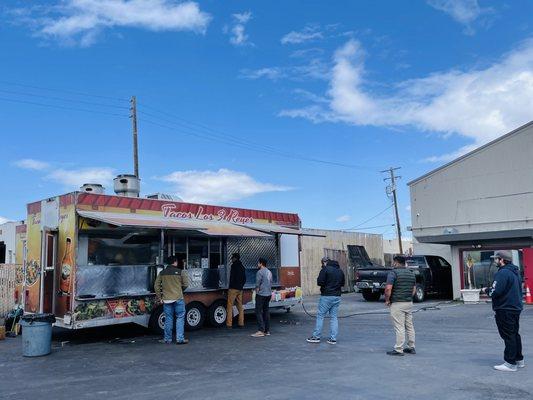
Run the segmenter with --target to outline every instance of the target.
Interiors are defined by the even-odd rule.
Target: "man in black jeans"
[[[271,271],[267,269],[267,262],[264,258],[260,258],[258,262],[258,270],[256,276],[256,287],[255,310],[258,326],[258,331],[250,336],[257,337],[270,336],[270,322],[269,305],[272,294],[272,275]]]
[[[496,252],[493,258],[499,269],[494,277],[494,281],[491,287],[483,290],[492,298],[492,307],[495,312],[495,318],[499,333],[505,344],[504,359],[504,364],[494,366],[494,369],[507,372],[515,372],[519,368],[523,368],[525,365],[522,353],[522,346],[521,337],[519,333],[519,324],[520,314],[523,308],[521,282],[518,269],[512,262],[512,255],[510,251],[505,251],[501,250]]]

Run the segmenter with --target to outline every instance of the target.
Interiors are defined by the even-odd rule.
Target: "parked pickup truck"
[[[423,302],[427,294],[436,294],[440,296],[451,297],[452,295],[451,265],[444,259],[438,256],[425,255],[407,256],[407,268],[412,269],[416,277],[416,292],[413,300],[416,302]],[[374,264],[363,266],[358,268],[355,275],[355,290],[361,292],[365,300],[370,301],[378,301],[384,292],[387,276],[392,267],[386,267]]]

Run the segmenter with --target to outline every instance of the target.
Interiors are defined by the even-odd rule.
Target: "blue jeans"
[[[325,316],[329,313],[330,319],[330,334],[329,338],[333,340],[337,340],[338,330],[338,319],[337,315],[341,300],[341,296],[321,296],[319,301],[318,308],[315,330],[313,333],[313,336],[320,338],[322,332],[323,324]]]
[[[167,343],[172,341],[172,334],[175,317],[177,315],[176,324],[176,341],[180,342],[184,340],[185,309],[185,303],[183,298],[172,303],[164,303],[165,322],[164,331],[164,339]]]

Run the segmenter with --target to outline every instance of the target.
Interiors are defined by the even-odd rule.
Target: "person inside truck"
[[[415,347],[415,333],[412,314],[413,300],[416,290],[416,279],[415,275],[411,269],[406,268],[406,257],[398,255],[393,258],[393,263],[394,269],[388,273],[385,289],[385,303],[390,309],[390,313],[396,336],[396,343],[393,350],[387,352],[388,355],[395,356],[403,356],[404,353],[411,354],[416,354]],[[404,350],[404,346],[406,333],[407,333],[407,346]]]

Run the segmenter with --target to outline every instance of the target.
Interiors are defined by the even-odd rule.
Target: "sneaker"
[[[181,341],[177,341],[176,344],[179,345],[184,345],[189,343],[189,340],[188,339],[184,339]]]
[[[265,333],[261,331],[258,331],[256,332],[250,336],[254,337],[265,337]]]
[[[416,353],[416,352],[415,348],[405,348],[403,352],[407,354],[410,354],[415,355]]]
[[[386,354],[392,356],[404,356],[404,354],[405,353],[394,350],[391,350],[393,351],[387,351]]]
[[[335,339],[331,339],[331,338],[327,340],[327,343],[333,345],[337,344],[337,341]]]
[[[265,336],[270,336],[271,335],[270,331],[266,331],[268,332],[265,332]]]
[[[309,343],[320,343],[321,339],[319,337],[313,336],[308,338],[305,340]]]
[[[159,343],[164,344],[169,344],[173,343],[171,341],[167,341],[163,339],[158,340]]]
[[[517,368],[524,368],[525,366],[525,361],[523,360],[519,360],[521,361],[517,361]]]
[[[513,365],[506,362],[502,363],[504,364],[494,366],[494,369],[499,371],[508,372],[516,372],[517,370],[517,365]]]

